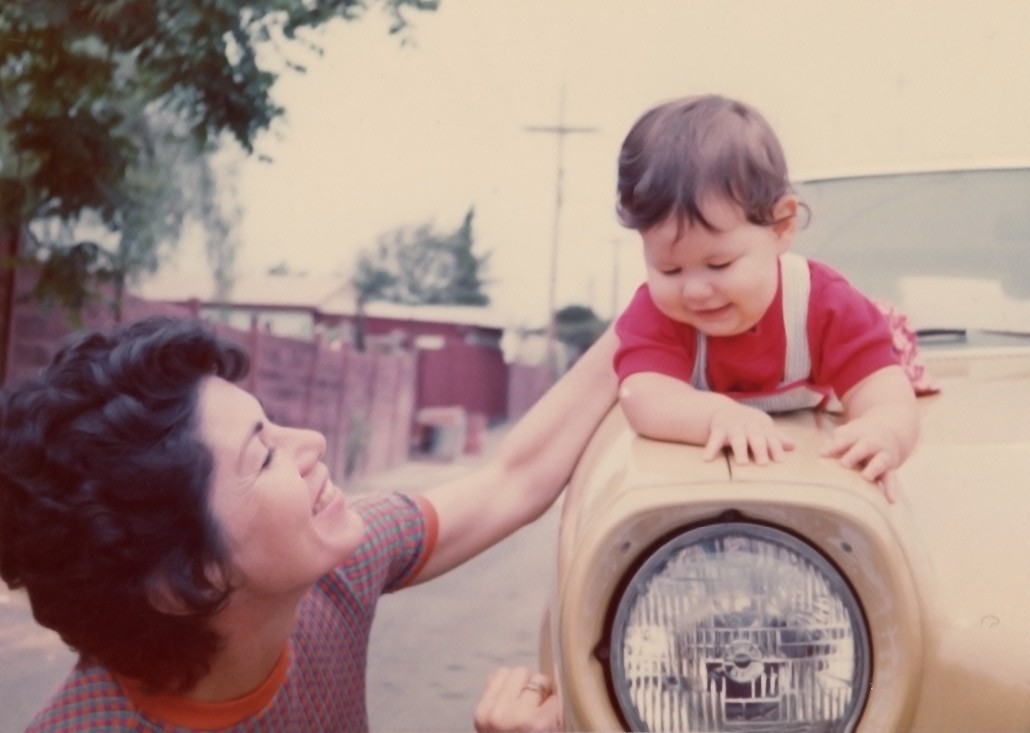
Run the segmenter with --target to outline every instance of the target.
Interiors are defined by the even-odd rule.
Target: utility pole
[[[589,133],[598,132],[596,127],[569,126],[565,124],[565,88],[563,84],[560,94],[557,125],[529,126],[523,128],[528,132],[556,135],[557,143],[557,170],[555,204],[553,223],[549,287],[548,296],[548,338],[549,344],[553,337],[556,302],[557,270],[560,233],[560,218],[563,201],[564,158],[564,140],[567,135],[578,133]]]
[[[612,258],[611,299],[610,308],[613,321],[619,314],[618,309],[620,286],[620,270],[621,246],[625,240],[619,237],[614,237],[609,240],[612,245]]]

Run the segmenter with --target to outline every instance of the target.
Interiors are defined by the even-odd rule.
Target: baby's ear
[[[798,198],[792,194],[786,194],[778,200],[773,209],[773,222],[771,228],[778,238],[780,246],[780,253],[786,252],[791,246],[793,237],[798,227],[798,216],[800,205]]]

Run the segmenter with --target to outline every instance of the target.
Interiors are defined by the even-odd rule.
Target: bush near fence
[[[277,336],[253,325],[248,331],[211,323],[219,334],[244,346],[252,358],[251,370],[242,385],[262,401],[271,419],[285,425],[312,428],[325,434],[327,442],[326,463],[337,482],[344,486],[348,479],[394,467],[408,459],[415,401],[416,363],[412,352],[394,349],[358,352],[347,346]],[[11,303],[6,356],[5,382],[12,385],[38,371],[48,363],[61,340],[74,330],[62,310],[14,298]],[[129,322],[153,315],[196,318],[191,309],[147,301],[127,294],[122,300],[121,322]],[[112,309],[103,303],[89,303],[81,314],[82,327],[108,329],[116,325]],[[32,272],[18,272],[17,292],[28,292],[32,284]]]

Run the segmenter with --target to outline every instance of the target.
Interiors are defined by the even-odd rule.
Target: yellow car
[[[837,417],[803,410],[778,418],[797,446],[782,463],[766,466],[701,461],[701,448],[647,440],[634,435],[617,407],[608,415],[579,463],[563,507],[556,588],[542,634],[541,661],[557,682],[568,730],[927,732],[1030,731],[1030,168],[985,168],[816,180],[798,186],[812,213],[811,225],[796,240],[795,250],[836,267],[867,294],[899,306],[920,336],[920,357],[940,393],[920,398],[922,429],[919,445],[899,472],[895,504],[857,474],[818,454]]]

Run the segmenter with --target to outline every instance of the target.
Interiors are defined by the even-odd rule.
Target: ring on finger
[[[524,690],[529,690],[540,693],[549,694],[551,690],[549,682],[545,679],[542,679],[538,677],[533,677],[521,688]]]

